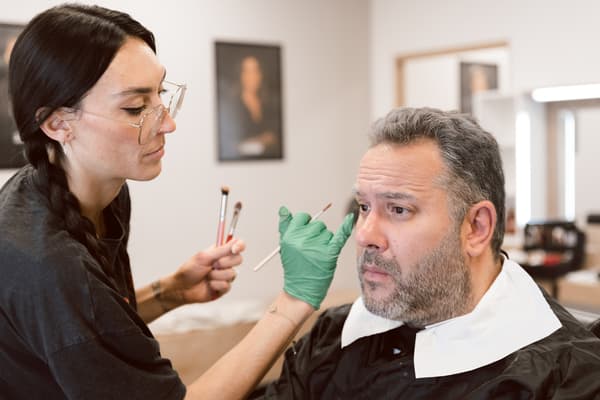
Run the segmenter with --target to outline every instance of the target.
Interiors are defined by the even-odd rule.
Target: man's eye
[[[359,210],[362,212],[367,212],[369,209],[368,205],[364,204],[358,204]]]
[[[406,208],[398,206],[395,206],[391,207],[392,212],[396,214],[405,214],[408,210]]]

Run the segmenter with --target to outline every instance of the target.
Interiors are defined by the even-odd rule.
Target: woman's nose
[[[160,132],[165,134],[174,132],[176,129],[176,123],[174,119],[172,118],[167,110],[165,110],[163,118],[161,122],[160,128]]]

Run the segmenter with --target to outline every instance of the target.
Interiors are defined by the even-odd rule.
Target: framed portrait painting
[[[23,25],[6,24],[0,23],[0,168],[17,168],[23,166],[26,162],[23,153],[23,145],[20,139],[13,117],[8,92],[8,63],[13,46],[17,37],[24,27]]]
[[[217,120],[217,144],[219,161],[283,159],[282,91],[281,78],[281,51],[280,46],[229,42],[215,42],[216,74]]]
[[[498,66],[494,64],[460,62],[460,104],[461,112],[466,113],[472,113],[472,101],[473,95],[479,92],[496,89],[498,88]]]

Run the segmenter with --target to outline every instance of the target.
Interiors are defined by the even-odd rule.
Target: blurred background
[[[586,235],[585,257],[575,263],[567,255],[559,260],[568,267],[550,279],[550,284],[565,285],[567,273],[576,270],[594,271],[599,264],[595,214],[600,213],[599,169],[593,153],[600,147],[600,94],[589,94],[593,88],[570,97],[532,97],[536,89],[600,83],[600,56],[597,50],[600,27],[595,18],[600,12],[600,3],[592,0],[557,1],[419,0],[242,0],[153,2],[128,0],[87,2],[127,11],[156,34],[159,58],[168,70],[168,79],[188,84],[188,92],[177,121],[177,132],[168,136],[162,175],[150,182],[130,182],[133,205],[130,251],[135,283],[143,285],[174,270],[193,253],[215,243],[221,186],[230,187],[228,219],[237,200],[244,203],[236,234],[247,241],[247,252],[232,292],[207,308],[267,302],[281,289],[281,270],[277,257],[257,273],[251,269],[278,245],[277,210],[282,204],[293,210],[314,213],[330,201],[334,206],[321,218],[334,230],[347,212],[358,162],[367,145],[365,134],[371,122],[397,105],[460,109],[474,115],[500,142],[506,176],[507,206],[510,210],[510,229],[505,247],[521,262],[546,268],[556,260],[544,253],[535,265],[525,247],[524,234],[527,224],[563,221],[572,223]],[[280,108],[283,149],[281,158],[219,162],[218,151],[216,41],[273,46],[280,48]],[[39,12],[60,2],[41,0],[18,2],[2,0],[0,23],[9,28],[23,24]],[[592,309],[600,307],[600,288],[591,271],[576,284],[557,290],[558,296]],[[343,250],[332,290],[357,290],[353,238]],[[0,185],[6,181],[15,168],[0,169]],[[536,250],[573,253],[573,248]]]

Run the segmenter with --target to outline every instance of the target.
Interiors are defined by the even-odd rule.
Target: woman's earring
[[[69,134],[65,134],[67,135],[63,136],[62,141],[60,142],[64,153],[66,154],[67,148],[69,144],[71,139],[71,135]]]
[[[63,137],[62,143],[61,141],[63,147],[64,147],[69,143],[72,138],[71,133],[67,132]]]

